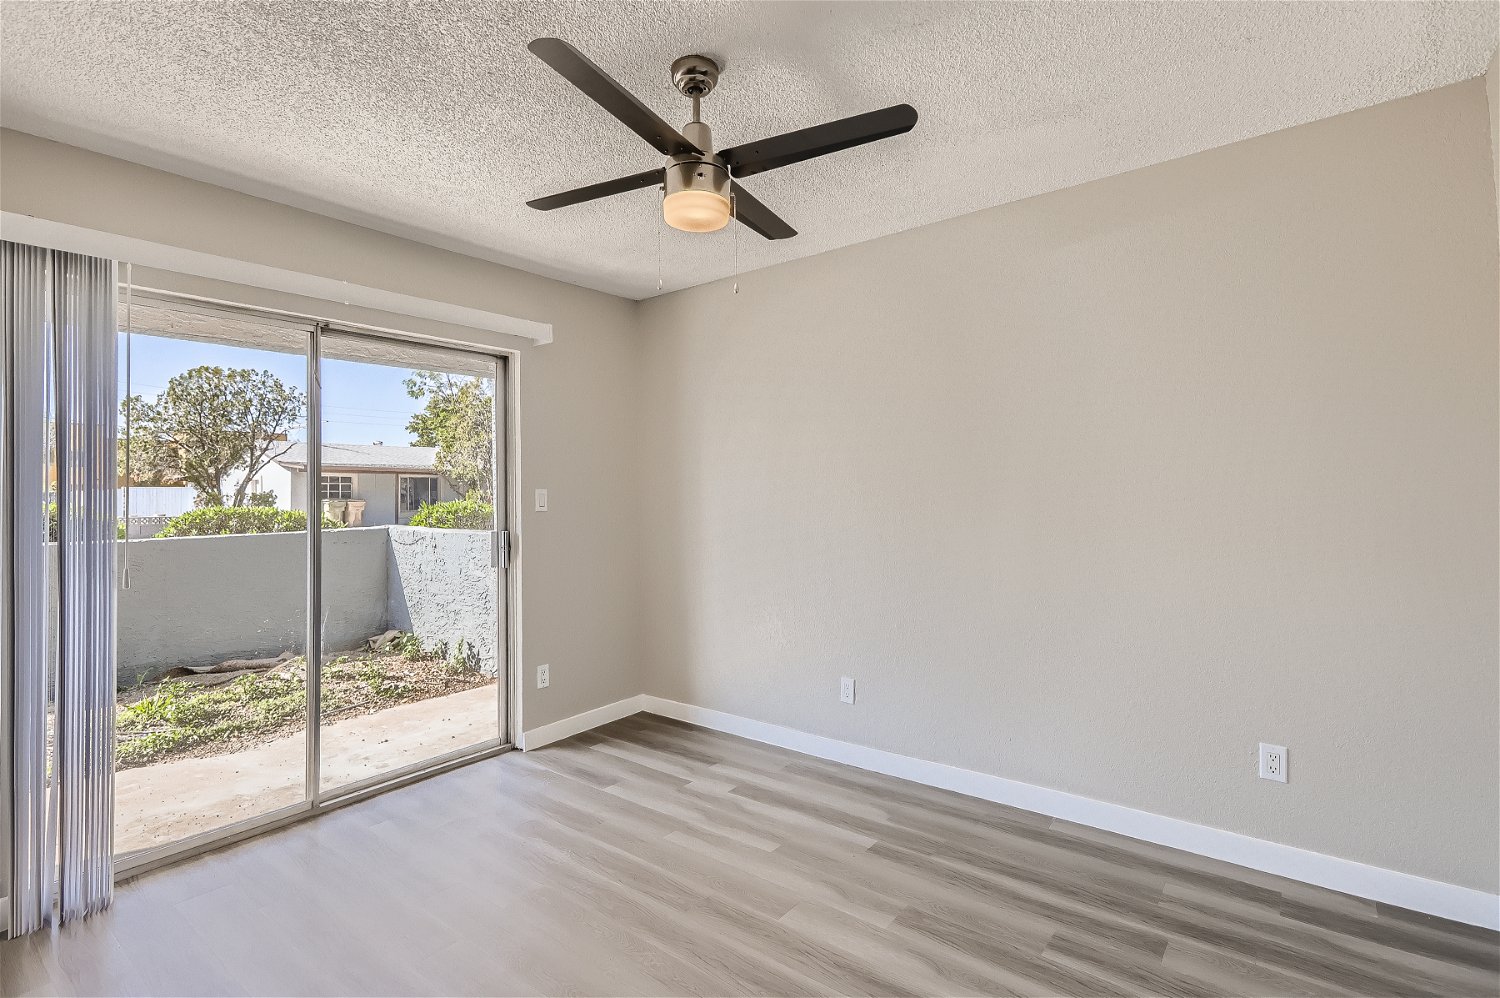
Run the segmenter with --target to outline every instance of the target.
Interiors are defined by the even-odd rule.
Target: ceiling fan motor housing
[[[702,191],[715,194],[730,201],[730,177],[726,165],[712,150],[711,130],[707,124],[700,121],[686,123],[682,130],[682,135],[705,153],[701,156],[679,155],[670,157],[665,170],[665,196],[683,191]]]

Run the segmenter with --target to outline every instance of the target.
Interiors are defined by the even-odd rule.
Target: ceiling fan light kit
[[[681,231],[699,233],[717,231],[727,225],[731,215],[731,203],[724,195],[707,190],[683,189],[667,194],[663,200],[663,217],[667,224]]]
[[[746,191],[736,179],[907,132],[916,124],[917,112],[909,105],[902,104],[714,152],[710,127],[700,119],[700,101],[711,93],[719,80],[720,66],[703,55],[688,55],[675,60],[670,68],[674,86],[692,102],[692,120],[679,132],[567,42],[554,38],[538,38],[527,48],[667,157],[664,167],[529,201],[530,207],[546,211],[652,186],[663,190],[662,212],[666,224],[683,231],[701,233],[722,230],[732,218],[770,240],[794,237],[797,231]]]
[[[699,119],[699,99],[711,91],[718,75],[718,67],[713,61],[701,56],[687,56],[673,63],[673,82],[693,103],[694,119],[683,127],[682,135],[703,153],[683,153],[672,156],[664,174],[663,218],[669,226],[686,232],[712,232],[723,228],[731,218],[730,179],[728,169],[721,159],[712,153],[711,128]]]

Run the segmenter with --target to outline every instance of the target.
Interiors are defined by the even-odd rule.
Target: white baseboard
[[[1361,897],[1486,928],[1500,929],[1500,896],[1385,869],[1046,788],[798,731],[790,728],[648,695],[597,710],[607,715],[596,724],[628,715],[618,709],[634,701],[634,708],[817,757],[1031,811]],[[543,729],[562,728],[590,715],[579,715]],[[566,729],[561,738],[594,725]]]
[[[524,750],[532,750],[643,711],[645,695],[637,695],[544,725],[522,732],[517,746]]]

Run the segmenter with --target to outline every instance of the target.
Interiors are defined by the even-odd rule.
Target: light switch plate
[[[537,489],[535,492],[535,508],[537,512],[548,511],[548,489]]]

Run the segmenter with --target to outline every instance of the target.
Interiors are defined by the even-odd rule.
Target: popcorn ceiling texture
[[[305,2],[133,3],[4,2],[0,51],[0,118],[15,128],[631,298],[657,294],[659,236],[664,290],[678,289],[1067,187],[1483,74],[1497,43],[1495,3],[681,3]],[[751,234],[688,235],[662,228],[653,189],[544,214],[525,207],[528,198],[657,166],[658,154],[527,52],[526,42],[547,34],[571,41],[671,122],[686,121],[689,105],[671,86],[667,66],[678,55],[699,51],[722,60],[725,74],[703,108],[719,148],[903,101],[915,105],[922,118],[910,134],[748,179],[745,186],[801,231],[794,239],[771,244]]]

